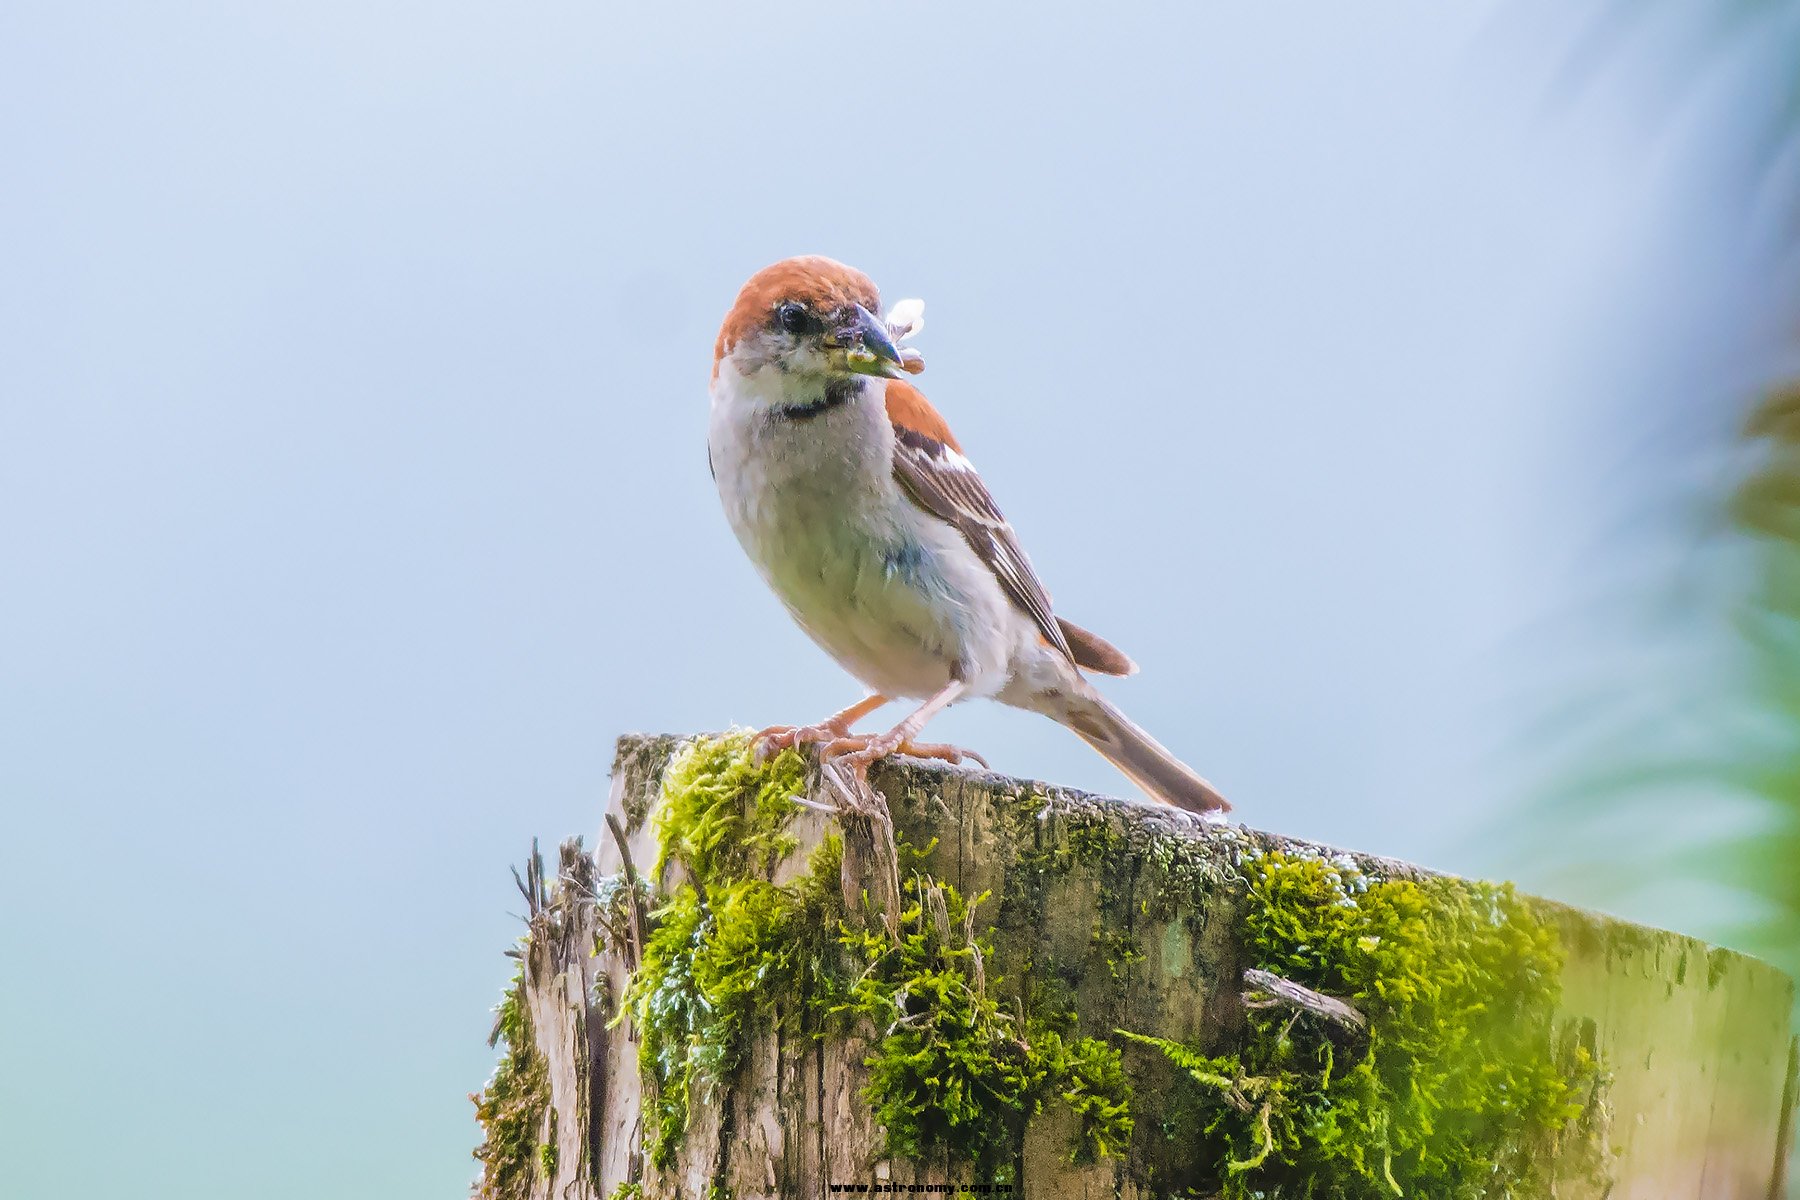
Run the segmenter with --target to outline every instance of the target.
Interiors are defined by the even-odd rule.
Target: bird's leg
[[[877,694],[869,696],[815,725],[805,726],[770,726],[753,735],[752,743],[759,758],[767,758],[787,748],[810,744],[828,743],[846,736],[857,721],[887,703],[886,697]]]
[[[955,702],[967,692],[968,686],[963,680],[953,680],[949,685],[933,696],[894,728],[881,735],[845,735],[825,743],[819,752],[822,761],[842,760],[858,773],[864,773],[875,761],[896,753],[957,763],[970,759],[986,767],[986,761],[977,753],[951,745],[916,743],[912,740],[936,714]]]

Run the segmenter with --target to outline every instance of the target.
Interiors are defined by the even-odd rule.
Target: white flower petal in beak
[[[900,341],[917,335],[923,328],[923,318],[924,304],[923,299],[903,299],[894,304],[883,319],[895,341]]]

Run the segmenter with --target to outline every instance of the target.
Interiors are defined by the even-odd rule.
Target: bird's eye
[[[810,326],[810,318],[803,305],[793,302],[786,302],[777,309],[777,320],[784,331],[796,335],[806,332]]]

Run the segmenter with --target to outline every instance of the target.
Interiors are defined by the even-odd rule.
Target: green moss
[[[638,1031],[640,1067],[652,1082],[647,1141],[652,1163],[660,1169],[673,1163],[694,1105],[705,1100],[738,1068],[752,1023],[773,1014],[778,999],[810,991],[830,927],[822,911],[834,898],[841,844],[830,838],[814,852],[810,874],[794,886],[779,886],[765,878],[796,843],[786,830],[805,782],[805,760],[788,751],[766,764],[755,763],[746,733],[734,733],[718,739],[697,739],[684,746],[665,770],[662,802],[653,816],[659,843],[657,873],[670,861],[679,862],[688,877],[652,913],[644,952],[619,1014],[631,1016]]]
[[[640,966],[631,980],[620,1015],[631,1014],[638,1032],[640,1067],[655,1085],[645,1101],[652,1110],[647,1139],[653,1162],[666,1167],[685,1130],[692,1091],[698,1073],[697,1050],[706,1030],[707,1014],[696,990],[691,986],[693,958],[705,917],[694,888],[686,884],[652,914],[653,930],[647,937]]]
[[[643,1200],[643,1192],[642,1183],[632,1181],[620,1183],[611,1194],[608,1200]]]
[[[1120,1154],[1129,1141],[1131,1089],[1116,1048],[1094,1038],[1066,1038],[1053,1021],[1033,1016],[1022,1021],[999,1002],[1003,980],[988,975],[993,944],[975,932],[974,911],[986,895],[967,901],[951,886],[917,873],[907,881],[897,943],[879,929],[846,926],[840,937],[850,963],[862,965],[838,1011],[854,1013],[884,1031],[866,1061],[871,1076],[866,1093],[884,1129],[889,1154],[912,1158],[942,1155],[1002,1174],[1022,1136],[1024,1122],[1052,1098],[1061,1098],[1077,1117],[1077,1134],[1069,1156],[1078,1162]]]
[[[1134,1090],[1124,1071],[1119,1048],[1091,1036],[1066,1040],[1052,1029],[1040,1027],[1029,1030],[1032,1051],[1042,1061],[1049,1090],[1067,1104],[1077,1119],[1077,1131],[1069,1152],[1070,1161],[1087,1164],[1102,1158],[1123,1158],[1128,1149],[1135,1123],[1131,1111]]]
[[[867,1061],[871,1073],[867,1093],[887,1134],[889,1153],[912,1158],[951,1149],[976,1160],[996,1158],[1013,1138],[1036,1080],[1028,1046],[1012,1015],[1001,1009],[984,979],[984,961],[992,952],[991,944],[971,934],[972,907],[952,889],[915,875],[904,884],[905,902],[897,945],[879,928],[845,928],[841,940],[850,957],[867,963],[840,1009],[869,1019],[883,1033]]]
[[[934,862],[935,841],[920,848],[901,842],[896,851],[906,872],[898,945],[873,928],[845,927],[843,967],[856,982],[855,993],[837,1006],[881,1032],[864,1064],[871,1070],[868,1097],[883,1124],[889,1155],[935,1157],[984,1168],[989,1179],[1007,1179],[1028,1119],[1048,1106],[1065,1105],[1076,1119],[1068,1157],[1082,1163],[1124,1155],[1132,1133],[1132,1089],[1116,1047],[1101,1039],[1078,1036],[1071,984],[1034,936],[1042,925],[1048,879],[1081,863],[1094,868],[1108,890],[1094,919],[1091,949],[1122,980],[1135,956],[1128,934],[1115,943],[1106,936],[1113,910],[1125,908],[1125,898],[1109,888],[1110,860],[1129,849],[1123,825],[1097,809],[1058,814],[1054,825],[1045,819],[1051,800],[1039,793],[1025,792],[996,798],[996,818],[1008,825],[1016,855],[1000,875],[1003,895],[992,929],[1027,932],[1009,940],[1008,978],[1002,978],[990,931],[977,932],[975,912],[989,897],[967,899],[930,869],[951,869],[954,861]]]
[[[663,775],[662,800],[653,817],[660,847],[654,874],[673,858],[682,862],[693,879],[740,878],[757,870],[765,874],[796,845],[784,829],[797,809],[796,798],[805,792],[807,762],[798,752],[786,750],[767,763],[756,763],[748,732],[737,730],[715,739],[699,738],[687,742],[670,761]]]
[[[653,912],[642,960],[620,1009],[638,1028],[641,1067],[648,1080],[646,1146],[654,1168],[672,1166],[694,1110],[730,1080],[758,1023],[781,1022],[789,1034],[810,1038],[866,1021],[874,1030],[868,1093],[895,1156],[943,1155],[1006,1173],[1027,1119],[1046,1102],[1064,1102],[1078,1119],[1071,1157],[1083,1161],[1121,1153],[1131,1134],[1130,1089],[1117,1048],[1101,1040],[1073,1036],[1073,1016],[1027,1019],[1002,1007],[998,979],[986,976],[993,946],[974,933],[973,902],[916,869],[907,883],[897,942],[870,912],[845,913],[841,897],[842,842],[829,834],[812,854],[805,875],[787,886],[771,882],[775,867],[796,845],[787,828],[806,780],[805,761],[790,752],[766,764],[754,763],[746,734],[685,744],[665,772],[661,802],[651,817],[659,842],[658,867],[677,862],[686,876]],[[902,862],[922,866],[931,852],[898,846]]]
[[[668,1166],[684,1132],[691,1106],[738,1068],[751,1023],[768,1015],[779,998],[805,992],[816,958],[806,916],[810,897],[801,889],[778,886],[763,880],[747,879],[717,883],[703,895],[692,885],[683,884],[653,913],[654,931],[648,936],[643,960],[627,994],[626,1006],[640,1033],[640,1062],[656,1081],[650,1149],[657,1167]]]
[[[501,1200],[517,1200],[528,1195],[540,1169],[550,1172],[541,1161],[539,1136],[550,1101],[546,1063],[536,1050],[523,992],[523,969],[521,965],[498,1008],[490,1044],[502,1047],[502,1055],[486,1086],[473,1099],[478,1120],[484,1131],[484,1140],[473,1154],[482,1164],[482,1194]]]
[[[889,1155],[971,1166],[977,1178],[1011,1179],[1027,1121],[1047,1106],[1065,1105],[1076,1126],[1068,1153],[1075,1162],[1130,1156],[1147,1187],[1179,1191],[1200,1184],[1225,1200],[1262,1196],[1466,1198],[1538,1194],[1533,1152],[1545,1150],[1600,1086],[1590,1053],[1572,1039],[1551,1047],[1561,950],[1554,924],[1502,887],[1451,880],[1372,879],[1349,862],[1285,851],[1237,856],[1088,807],[1049,809],[1042,796],[1024,795],[999,807],[1019,852],[1003,869],[998,929],[1023,931],[1002,967],[973,899],[930,874],[953,869],[934,849],[895,848],[907,879],[896,931],[841,898],[842,842],[827,836],[798,880],[775,884],[777,866],[797,845],[789,829],[808,771],[796,753],[755,764],[745,734],[685,744],[668,766],[653,820],[661,866],[678,864],[678,883],[651,915],[644,953],[620,1009],[637,1025],[646,1088],[646,1149],[656,1170],[672,1166],[693,1112],[718,1101],[759,1029],[799,1038],[853,1033],[869,1039],[867,1097],[885,1131]],[[1197,942],[1215,913],[1241,927],[1246,961],[1362,1009],[1370,1028],[1356,1035],[1287,1009],[1250,1009],[1236,1044],[1194,1046],[1117,1031],[1111,1039],[1084,1036],[1074,1009],[1077,985],[1088,1027],[1130,1026],[1144,934],[1177,924],[1189,941],[1163,939],[1165,956]],[[1093,927],[1059,967],[1041,939],[1049,878],[1076,869],[1099,884]],[[1145,1112],[1134,1113],[1133,1079],[1141,1091],[1152,1078],[1166,1145],[1146,1144]],[[533,1164],[543,1109],[519,1119],[517,1161]],[[1172,1068],[1119,1048],[1128,1040],[1154,1048]]]
[[[1125,1035],[1160,1050],[1179,1070],[1188,1087],[1176,1106],[1190,1106],[1203,1139],[1200,1164],[1220,1179],[1226,1200],[1272,1195],[1329,1195],[1350,1200],[1401,1195],[1459,1198],[1541,1194],[1535,1152],[1576,1116],[1593,1084],[1594,1064],[1579,1047],[1560,1057],[1551,1044],[1561,953],[1555,933],[1506,887],[1451,879],[1371,880],[1349,863],[1273,852],[1246,859],[1248,952],[1255,965],[1357,1006],[1370,1019],[1367,1035],[1353,1036],[1283,1008],[1249,1009],[1245,1042],[1234,1054],[1211,1055],[1161,1039]]]

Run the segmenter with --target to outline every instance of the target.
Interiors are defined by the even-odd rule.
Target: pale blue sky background
[[[1511,746],[1543,697],[1536,628],[1575,600],[1627,442],[1613,436],[1607,389],[1685,337],[1692,247],[1730,222],[1692,208],[1679,149],[1643,136],[1629,85],[1559,91],[1558,56],[1576,27],[1542,4],[1497,20],[1473,5],[1094,6],[403,3],[112,3],[11,0],[0,11],[0,797],[0,1158],[19,1197],[430,1197],[462,1194],[476,1134],[467,1100],[492,1063],[483,1041],[517,927],[508,868],[529,845],[596,826],[615,733],[816,718],[857,694],[764,593],[719,516],[701,441],[712,333],[744,276],[782,255],[824,251],[929,304],[926,388],[957,426],[1064,609],[1145,664],[1110,694],[1229,793],[1251,823],[1468,871],[1531,873],[1486,836],[1524,786]],[[1041,720],[983,705],[951,714],[935,732],[983,748],[1000,769],[1115,791],[1121,782],[1073,737]]]

